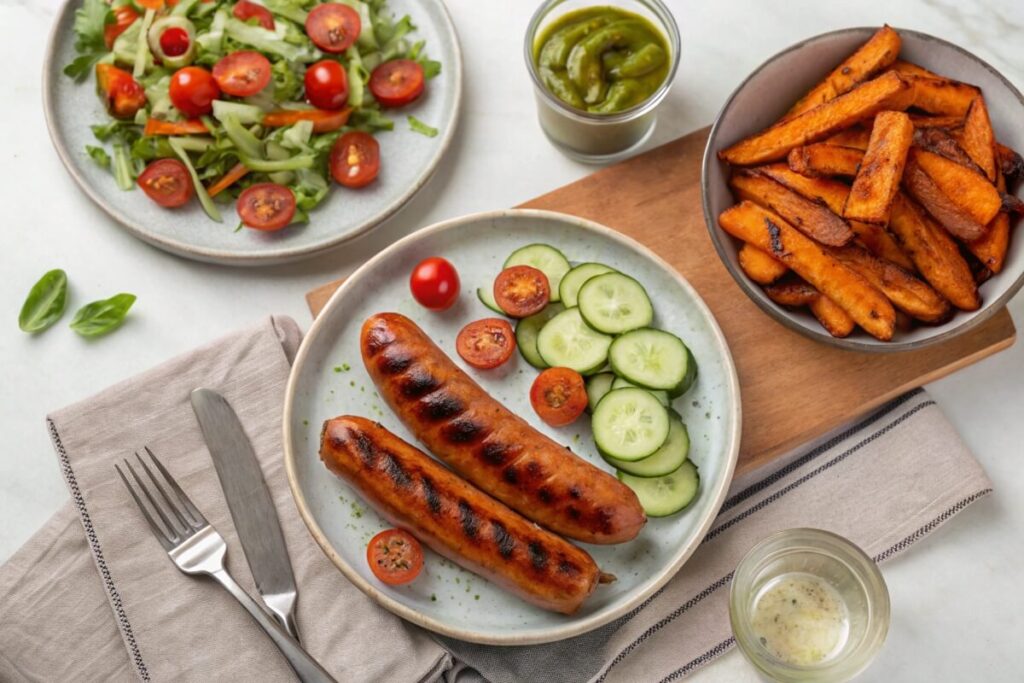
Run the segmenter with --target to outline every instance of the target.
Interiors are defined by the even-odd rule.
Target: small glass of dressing
[[[527,29],[524,47],[524,54],[528,70],[534,83],[539,120],[543,131],[556,148],[571,158],[587,163],[609,163],[631,156],[650,136],[654,130],[656,109],[666,96],[677,72],[680,53],[680,36],[678,27],[670,11],[661,0],[545,0],[534,14]],[[629,12],[658,32],[663,40],[666,56],[664,78],[643,100],[609,113],[589,111],[586,107],[572,106],[554,93],[545,82],[544,67],[538,63],[545,39],[550,37],[550,28],[573,13],[580,14],[608,9]],[[606,73],[610,68],[611,60],[605,59],[602,66]]]
[[[742,560],[735,571],[730,592],[730,618],[737,645],[752,664],[770,680],[784,682],[847,681],[866,669],[884,642],[890,621],[889,595],[884,581],[875,563],[859,548],[841,536],[818,529],[790,529],[773,534],[754,546]]]

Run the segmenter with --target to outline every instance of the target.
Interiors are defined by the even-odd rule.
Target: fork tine
[[[128,460],[124,460],[124,464],[131,474],[148,501],[165,525],[170,534],[172,542],[177,543],[183,540],[184,536],[179,531],[177,527],[172,523],[163,510],[153,497],[145,484],[134,469]],[[186,528],[186,533],[190,530]]]
[[[181,525],[182,529],[187,531],[192,525],[190,520],[186,520],[179,508],[180,506],[175,504],[168,496],[159,480],[153,473],[136,450],[135,455],[145,472],[153,482],[161,496],[169,508]]]
[[[152,517],[119,466],[115,463],[115,469],[134,500],[147,521],[151,529],[165,550],[169,551],[173,548],[174,544],[163,529],[162,530]]]
[[[154,463],[166,480],[198,526],[202,526],[208,524],[207,520],[194,505],[189,497],[185,493],[147,445],[145,449]]]

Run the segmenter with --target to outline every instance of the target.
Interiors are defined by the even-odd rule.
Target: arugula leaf
[[[22,331],[29,333],[41,332],[51,326],[62,316],[66,306],[67,284],[67,276],[63,270],[57,269],[45,273],[42,277],[32,288],[19,314],[19,326]]]
[[[96,164],[102,168],[109,169],[111,164],[111,160],[109,155],[102,147],[87,145],[86,144],[85,149],[87,153],[93,160]]]
[[[119,293],[108,299],[95,301],[85,305],[76,312],[70,324],[71,329],[85,337],[96,337],[107,333],[115,329],[122,324],[129,310],[136,300],[136,296],[128,293]]]
[[[410,128],[413,131],[432,138],[438,136],[438,129],[430,126],[424,123],[415,117],[411,115],[407,117]]]

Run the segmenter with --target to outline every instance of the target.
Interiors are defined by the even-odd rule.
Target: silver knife
[[[278,517],[253,448],[235,412],[223,396],[211,389],[197,388],[191,394],[191,402],[216,469],[240,541],[252,575],[264,603],[277,621],[293,638],[299,639],[294,613],[297,589]]]

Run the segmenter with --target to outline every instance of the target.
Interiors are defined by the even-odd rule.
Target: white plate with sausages
[[[695,290],[665,262],[638,243],[604,226],[562,214],[531,210],[504,210],[461,217],[422,229],[387,248],[353,274],[335,294],[313,324],[296,357],[287,390],[284,415],[284,445],[288,478],[300,513],[322,550],[352,583],[386,609],[428,630],[467,641],[501,645],[523,645],[556,641],[588,632],[630,611],[670,580],[701,542],[724,500],[738,455],[740,427],[740,400],[737,376],[726,342],[712,315]],[[360,343],[362,322],[377,312],[398,312],[413,321],[491,396],[538,430],[600,469],[613,472],[596,453],[587,415],[567,427],[551,428],[536,417],[529,403],[529,388],[538,372],[517,354],[499,369],[485,371],[470,369],[454,351],[454,338],[466,322],[495,315],[477,300],[475,289],[492,283],[506,256],[523,245],[545,242],[561,250],[572,262],[597,261],[636,276],[650,293],[656,312],[655,325],[683,338],[700,367],[696,384],[673,404],[687,425],[692,445],[690,457],[700,470],[701,486],[697,499],[679,514],[649,520],[634,540],[615,545],[579,544],[616,582],[598,586],[572,616],[541,609],[427,549],[423,573],[408,586],[388,586],[375,579],[366,560],[366,544],[376,533],[391,526],[362,500],[351,486],[327,470],[318,455],[323,422],[340,415],[362,416],[379,423],[397,436],[425,451],[381,397],[363,364]],[[424,309],[411,296],[408,283],[412,266],[428,256],[444,256],[458,269],[462,290],[455,306],[441,313]]]

